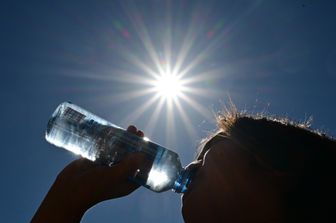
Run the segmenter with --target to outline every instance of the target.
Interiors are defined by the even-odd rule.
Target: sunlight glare
[[[181,94],[182,90],[182,83],[178,76],[174,74],[170,73],[162,73],[157,79],[155,83],[155,89],[158,94],[163,98],[168,99],[175,99]]]
[[[152,169],[149,174],[148,176],[147,183],[149,185],[153,188],[156,189],[156,188],[158,189],[167,183],[168,180],[169,182],[169,179],[165,171],[155,170],[157,169]]]

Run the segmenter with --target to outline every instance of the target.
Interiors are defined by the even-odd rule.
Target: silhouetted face
[[[205,151],[201,152],[196,166],[199,166],[193,181],[188,192],[182,196],[182,212],[185,222],[224,222],[228,223],[233,222],[282,222],[282,217],[283,213],[282,206],[283,193],[282,182],[276,177],[257,165],[257,161],[245,150],[228,138],[222,137]]]

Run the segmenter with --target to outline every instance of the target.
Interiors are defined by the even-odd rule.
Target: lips
[[[192,191],[195,184],[196,178],[197,180],[198,171],[202,164],[202,162],[200,159],[199,161],[195,161],[190,164],[186,167],[186,170],[190,171],[191,173],[190,181],[188,185],[187,186],[187,191],[181,196],[183,203]]]
[[[181,195],[181,200],[183,204],[186,202],[189,192],[189,189],[188,191]]]

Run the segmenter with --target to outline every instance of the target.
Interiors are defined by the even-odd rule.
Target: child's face
[[[182,214],[186,222],[279,222],[283,221],[284,210],[282,209],[283,205],[283,196],[284,189],[282,180],[261,168],[256,163],[252,156],[235,143],[228,138],[223,138],[211,146],[199,159],[199,168],[190,186],[190,190],[182,196]]]

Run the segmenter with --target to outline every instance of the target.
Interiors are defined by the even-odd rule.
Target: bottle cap
[[[183,169],[180,173],[178,179],[175,181],[173,189],[176,193],[184,193],[186,192],[194,174],[194,171],[186,169]]]

